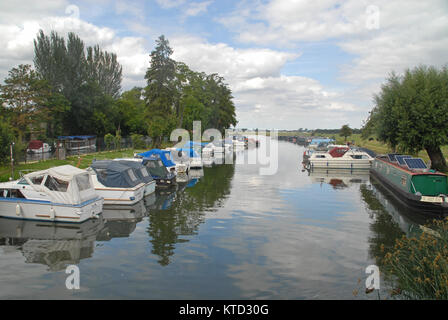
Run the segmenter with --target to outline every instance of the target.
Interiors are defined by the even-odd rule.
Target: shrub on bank
[[[417,237],[408,238],[404,235],[401,239],[397,239],[394,247],[391,251],[385,254],[383,268],[386,274],[386,279],[392,282],[395,288],[394,292],[406,299],[448,299],[448,217],[447,219],[434,221],[431,226],[423,227],[423,232]]]

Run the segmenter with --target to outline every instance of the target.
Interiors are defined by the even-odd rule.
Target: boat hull
[[[311,168],[323,168],[346,169],[370,169],[372,165],[372,160],[366,159],[358,160],[354,161],[350,161],[342,159],[316,159],[308,158]]]
[[[141,184],[141,185],[135,188],[114,188],[100,187],[102,188],[94,187],[99,196],[104,197],[104,205],[132,205],[140,201],[144,196],[145,189],[145,185]]]
[[[34,220],[58,222],[65,222],[80,223],[91,218],[96,218],[102,212],[104,200],[100,197],[85,202],[79,205],[58,204],[47,201],[31,200],[20,198],[0,198],[0,216],[2,217],[29,220]]]
[[[145,198],[148,194],[149,195],[155,192],[156,185],[156,181],[154,180],[150,182],[145,185],[144,194]]]
[[[420,214],[430,217],[439,218],[448,216],[448,202],[441,203],[437,203],[424,201],[421,201],[422,197],[408,192],[398,187],[378,171],[373,168],[369,171],[371,172],[371,177],[382,186],[399,202],[414,211],[416,211]]]

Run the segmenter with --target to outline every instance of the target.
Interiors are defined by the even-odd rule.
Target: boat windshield
[[[53,191],[62,192],[66,192],[68,188],[69,184],[69,182],[68,181],[64,181],[60,179],[53,177],[49,175],[46,180],[45,182],[45,186],[50,190]]]

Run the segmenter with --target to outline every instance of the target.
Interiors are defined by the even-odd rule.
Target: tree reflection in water
[[[231,184],[235,170],[234,165],[226,164],[203,169],[204,172],[201,178],[195,184],[188,187],[188,182],[180,184],[175,188],[171,192],[167,190],[162,193],[157,193],[157,199],[155,203],[149,207],[149,226],[147,230],[152,246],[151,252],[159,257],[158,263],[163,266],[170,264],[170,258],[173,254],[177,243],[187,242],[188,240],[181,237],[196,235],[201,224],[205,221],[206,213],[216,210],[217,207],[222,207],[226,198],[230,194]]]
[[[375,260],[377,265],[381,266],[385,255],[390,249],[394,247],[396,239],[400,238],[404,235],[410,236],[421,232],[420,225],[422,225],[428,220],[411,209],[402,205],[389,195],[388,191],[374,181],[371,181],[370,187],[364,184],[360,186],[361,196],[372,219],[370,227],[372,237],[369,238],[369,254],[370,258]]]

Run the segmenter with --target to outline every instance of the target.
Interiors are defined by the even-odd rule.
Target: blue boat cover
[[[175,166],[175,164],[171,159],[171,151],[167,150],[154,149],[141,153],[139,153],[138,156],[140,156],[144,158],[148,158],[154,155],[156,155],[161,159],[163,164],[167,167],[171,167]]]
[[[139,177],[136,171],[132,168],[119,163],[118,161],[108,160],[100,160],[98,161],[92,161],[91,167],[97,175],[98,181],[107,187],[118,188],[132,188],[143,182]]]

